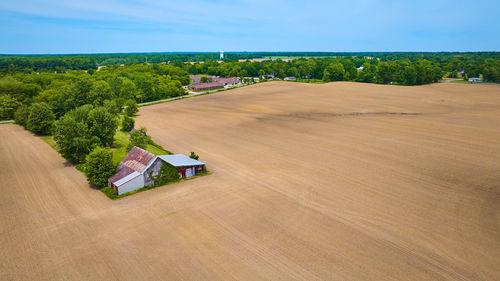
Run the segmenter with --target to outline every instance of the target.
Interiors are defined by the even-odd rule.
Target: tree
[[[94,82],[88,96],[89,99],[88,99],[87,103],[93,104],[95,106],[99,106],[103,105],[104,101],[104,100],[108,100],[112,99],[114,95],[112,90],[109,84],[105,81],[100,80],[102,81],[98,81]]]
[[[86,176],[89,183],[97,187],[102,188],[108,185],[108,179],[115,173],[117,166],[113,163],[112,156],[112,152],[107,149],[100,147],[96,147],[91,153],[86,156],[86,161],[84,167],[84,172]]]
[[[115,133],[118,126],[118,122],[117,118],[104,107],[98,107],[89,112],[87,121],[89,128],[89,135],[98,137],[102,146],[109,146],[112,144]]]
[[[375,75],[375,79],[376,83],[379,83],[384,84],[393,81],[393,72],[390,67],[389,63],[382,61],[384,62],[381,62],[377,65]]]
[[[146,149],[147,145],[151,143],[151,140],[149,136],[148,137],[144,128],[139,129],[141,130],[136,130],[131,133],[130,136],[130,140],[127,149],[129,151],[135,146],[145,149]]]
[[[126,115],[130,116],[134,116],[138,111],[137,103],[133,100],[129,100],[125,103],[125,107],[126,105],[124,112],[125,110]]]
[[[134,129],[135,124],[135,120],[133,118],[126,116],[125,115],[122,121],[122,131],[129,132],[133,129]]]
[[[119,105],[118,104],[116,100],[104,100],[103,105],[108,111],[110,113],[114,115],[116,115],[121,112],[121,106]]]
[[[59,153],[65,158],[71,162],[76,163],[81,163],[85,160],[85,156],[99,143],[99,139],[96,137],[91,140],[88,135],[88,127],[83,121],[77,121],[74,115],[71,111],[55,122],[54,131],[54,138],[59,148]]]
[[[65,94],[64,105],[65,111],[69,111],[69,110],[89,103],[89,93],[93,86],[93,80],[88,77],[81,77],[74,83],[68,88]]]
[[[27,126],[28,118],[29,120],[30,107],[27,105],[21,105],[17,110],[14,115],[14,116],[16,123],[25,127]]]
[[[345,72],[344,66],[340,63],[332,63],[325,68],[323,76],[323,81],[327,82],[332,81],[342,81],[344,76]]]
[[[190,153],[190,158],[197,160],[199,159],[199,156],[193,152]]]
[[[55,119],[55,116],[50,107],[45,103],[36,103],[31,106],[30,111],[28,118],[27,124],[27,128],[35,133],[40,134],[49,134],[51,131],[53,123]]]
[[[129,79],[126,78],[122,81],[120,93],[120,97],[126,99],[135,99],[137,94],[137,88],[133,81],[132,81]]]
[[[3,120],[12,119],[16,110],[20,105],[20,103],[9,95],[0,95],[0,120]]]
[[[288,76],[297,77],[299,76],[299,72],[296,67],[292,67],[288,69],[287,74]]]

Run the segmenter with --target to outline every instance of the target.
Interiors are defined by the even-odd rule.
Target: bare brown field
[[[168,149],[180,153],[196,152],[212,171],[212,175],[141,193],[116,201],[109,200],[101,192],[89,188],[84,177],[42,141],[16,125],[0,125],[0,173],[1,185],[0,208],[0,280],[404,280],[500,280],[500,85],[443,84],[409,87],[351,83],[312,84],[269,82],[224,92],[141,108],[136,124],[146,126],[156,142]]]

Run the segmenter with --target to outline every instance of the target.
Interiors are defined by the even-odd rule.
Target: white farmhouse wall
[[[144,179],[143,175],[139,175],[125,183],[118,187],[118,195],[125,193],[144,187]]]

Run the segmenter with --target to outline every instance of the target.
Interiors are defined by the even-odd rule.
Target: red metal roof
[[[121,162],[117,173],[113,177],[109,178],[109,182],[115,182],[127,176],[135,171],[141,173],[145,169],[149,162],[155,158],[155,155],[145,150],[138,147],[134,146],[127,156],[126,159]]]
[[[209,83],[194,84],[189,87],[189,88],[196,91],[197,90],[211,89],[220,88],[224,87],[222,83],[216,82],[211,82]]]

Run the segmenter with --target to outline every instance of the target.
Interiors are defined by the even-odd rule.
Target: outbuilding
[[[205,163],[191,158],[185,155],[180,154],[170,155],[163,155],[157,156],[145,150],[138,147],[133,147],[131,151],[127,155],[126,159],[121,162],[117,173],[112,177],[108,179],[108,186],[116,190],[119,195],[139,189],[145,186],[152,186],[154,182],[153,178],[159,175],[162,164],[167,163],[175,167],[179,175],[179,178],[188,178],[202,172],[205,168]]]

